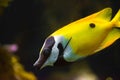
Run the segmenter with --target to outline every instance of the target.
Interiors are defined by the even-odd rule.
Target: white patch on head
[[[80,58],[84,58],[82,57],[81,57],[73,53],[73,51],[68,42],[70,40],[68,39],[66,39],[62,36],[54,36],[55,42],[54,47],[53,45],[52,50],[49,57],[48,58],[41,68],[41,69],[46,66],[53,66],[56,61],[57,61],[59,54],[58,44],[61,43],[62,43],[63,48],[65,48],[64,53],[63,51],[63,56],[64,60],[68,62],[72,62],[78,60]],[[67,46],[65,49],[66,44]],[[67,44],[68,43],[68,46]]]
[[[53,66],[56,61],[57,61],[59,53],[59,51],[57,47],[59,43],[63,40],[63,37],[59,36],[54,36],[55,42],[54,46],[52,48],[51,54],[50,55],[44,64],[41,68],[45,67],[46,66]]]

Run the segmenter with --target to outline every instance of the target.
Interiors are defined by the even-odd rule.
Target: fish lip
[[[38,59],[33,65],[35,67],[37,68],[35,69],[41,69],[45,62],[48,58],[50,56],[44,56],[42,52],[40,56]]]
[[[40,58],[38,58],[38,60],[33,64],[34,68],[35,66],[37,70],[41,68],[45,61],[44,56],[40,56]]]

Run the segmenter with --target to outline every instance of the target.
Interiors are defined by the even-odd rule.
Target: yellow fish
[[[62,64],[63,61],[68,62],[73,62],[79,59],[86,57],[90,55],[92,55],[101,50],[109,46],[119,38],[120,38],[120,9],[117,13],[113,19],[111,19],[112,13],[112,9],[110,8],[106,8],[98,12],[86,17],[71,23],[56,31],[52,34],[46,39],[42,48],[40,52],[38,60],[35,62],[34,66],[36,66],[40,69],[46,66],[53,66],[57,62],[60,64]]]

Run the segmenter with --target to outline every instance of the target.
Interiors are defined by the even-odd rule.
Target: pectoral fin
[[[98,49],[93,52],[97,52],[105,48],[110,46],[112,44],[118,39],[120,38],[120,29],[116,28],[114,28],[108,35],[105,40],[101,43]]]

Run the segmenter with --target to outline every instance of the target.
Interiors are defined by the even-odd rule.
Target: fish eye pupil
[[[93,23],[91,23],[89,24],[91,28],[95,28],[95,24]]]
[[[48,56],[50,53],[50,49],[45,49],[44,51],[43,49],[43,54],[44,56]]]

